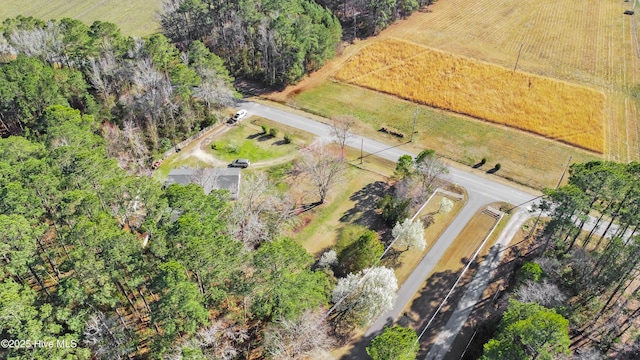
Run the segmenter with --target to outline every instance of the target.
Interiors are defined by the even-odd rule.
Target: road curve
[[[365,339],[370,339],[382,330],[384,326],[394,321],[414,295],[421,287],[426,277],[432,270],[446,250],[457,237],[467,223],[480,208],[492,202],[505,201],[514,204],[521,204],[535,199],[536,195],[488,178],[481,177],[455,168],[449,168],[449,180],[454,183],[466,189],[468,194],[468,202],[463,208],[411,274],[399,290],[395,307],[387,313],[381,315],[370,327],[365,335]],[[240,105],[252,114],[280,123],[312,133],[320,137],[331,138],[330,126],[301,115],[278,108],[255,102],[243,101]],[[349,145],[355,148],[359,148],[362,142],[363,151],[395,162],[401,156],[406,154],[416,156],[396,146],[392,146],[370,139],[356,136]]]

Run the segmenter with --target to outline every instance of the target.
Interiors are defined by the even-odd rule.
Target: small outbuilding
[[[625,10],[624,13],[626,15],[634,15],[634,11],[632,10]]]
[[[180,168],[178,169],[172,169],[169,173],[165,185],[179,184],[184,185],[193,184],[200,185],[203,189],[205,194],[209,194],[213,189],[224,190],[229,190],[232,199],[237,199],[239,195],[241,176],[241,168],[206,168],[202,169]]]

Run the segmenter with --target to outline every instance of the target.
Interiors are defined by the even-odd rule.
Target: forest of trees
[[[397,20],[405,17],[422,7],[431,4],[430,0],[243,0],[233,2],[218,0],[168,0],[164,2],[161,22],[164,34],[182,49],[187,49],[193,41],[201,41],[222,58],[235,75],[258,80],[267,85],[286,85],[297,82],[306,74],[320,68],[328,60],[335,56],[337,47],[341,39],[374,35]]]
[[[182,53],[161,34],[145,39],[137,39],[123,36],[115,25],[103,22],[96,22],[88,26],[76,20],[44,21],[27,17],[17,17],[3,22],[0,54],[4,56],[6,62],[0,69],[0,135],[5,137],[9,135],[42,136],[47,130],[45,111],[49,106],[58,105],[71,107],[96,118],[95,124],[105,135],[107,152],[124,168],[134,173],[146,170],[153,155],[168,149],[177,142],[220,118],[222,109],[232,104],[235,95],[229,74],[220,58],[213,54],[200,42],[194,42]]]
[[[235,2],[212,0],[171,0],[165,2],[161,22],[165,35],[182,49],[188,49],[193,41],[201,41],[220,57],[235,74],[259,80],[268,85],[280,85],[293,83],[301,79],[306,73],[320,68],[325,61],[334,57],[337,45],[341,38],[341,26],[337,19],[330,11],[311,0],[242,0]]]
[[[640,295],[640,287],[636,279],[640,271],[640,239],[636,236],[640,222],[640,163],[623,164],[611,162],[595,161],[587,163],[571,165],[568,185],[554,189],[547,189],[540,208],[550,214],[550,218],[536,240],[534,250],[526,255],[528,262],[522,266],[507,309],[493,338],[484,347],[484,359],[562,358],[572,350],[574,359],[598,359],[602,358],[637,359],[640,355],[640,342],[637,336],[640,307],[637,300]],[[589,214],[596,221],[589,224]]]
[[[20,17],[3,22],[0,55],[0,200],[0,339],[52,341],[53,347],[2,347],[0,356],[18,359],[163,358],[286,358],[323,357],[335,342],[335,324],[343,322],[348,330],[369,322],[393,303],[397,284],[393,271],[385,268],[359,268],[341,279],[335,277],[330,265],[318,265],[301,245],[282,235],[293,219],[293,202],[264,174],[243,177],[246,195],[232,202],[227,191],[214,191],[206,196],[198,185],[162,187],[158,181],[149,181],[149,159],[199,128],[216,121],[235,95],[222,61],[197,40],[181,51],[161,34],[140,40],[122,36],[114,24],[98,22],[88,26],[71,19],[45,22],[34,18]],[[320,205],[345,170],[343,156],[330,156],[321,145],[294,168],[306,174],[312,186],[317,187]],[[371,283],[364,297],[359,286],[365,275]],[[330,179],[316,168],[330,164]],[[342,303],[333,313],[327,312],[333,300]]]
[[[432,3],[434,0],[317,0],[317,2],[330,9],[339,19],[341,23],[345,25],[345,38],[354,37],[366,37],[376,34],[397,20],[404,18],[410,15],[414,12]]]
[[[308,310],[328,303],[331,286],[330,277],[323,271],[312,271],[313,258],[298,244],[277,234],[254,250],[231,236],[229,217],[233,214],[227,191],[215,191],[206,197],[200,187],[173,185],[163,190],[160,183],[129,175],[107,156],[105,141],[96,133],[97,125],[94,117],[63,105],[52,105],[45,110],[40,120],[42,132],[29,132],[27,137],[11,136],[0,140],[0,254],[3,270],[0,274],[0,334],[11,339],[67,340],[77,348],[9,349],[4,355],[33,359],[52,359],[70,356],[86,360],[93,354],[103,358],[116,358],[127,354],[140,355],[143,350],[156,359],[169,354],[204,354],[226,358],[242,357],[262,345],[258,341],[267,325],[273,323],[269,331],[280,331],[279,321],[296,321]],[[270,228],[283,229],[280,223]],[[149,246],[143,246],[147,235]]]

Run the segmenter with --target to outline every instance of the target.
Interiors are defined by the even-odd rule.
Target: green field
[[[89,25],[96,20],[112,22],[118,25],[125,35],[143,37],[159,31],[158,13],[162,8],[162,0],[106,0],[98,1],[64,0],[2,0],[0,7],[0,19],[12,18],[19,15],[30,16],[47,20],[49,19],[72,18],[78,19]]]
[[[283,138],[284,134],[280,133],[275,137],[262,134],[262,130],[253,126],[240,125],[227,132],[221,139],[213,142],[217,149],[211,148],[210,153],[217,158],[226,161],[231,161],[238,158],[246,158],[253,162],[275,159],[287,155],[296,151],[296,145],[292,144],[285,144]]]
[[[488,163],[479,170],[487,171],[498,161],[502,166],[499,175],[536,188],[554,187],[570,155],[573,163],[599,159],[597,155],[533,135],[501,126],[487,123],[421,106],[391,96],[349,85],[327,81],[316,87],[305,90],[293,99],[293,106],[329,118],[336,115],[346,114],[355,116],[369,126],[362,135],[373,137],[384,137],[377,131],[384,124],[398,129],[406,134],[410,134],[415,110],[418,109],[416,129],[417,133],[415,138],[418,148],[431,148],[446,157],[466,165],[474,165],[486,156]],[[385,134],[386,142],[401,142]]]

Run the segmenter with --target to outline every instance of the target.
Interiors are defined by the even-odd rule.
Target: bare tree
[[[130,343],[131,339],[127,336],[123,327],[115,318],[106,317],[104,313],[98,311],[90,316],[85,325],[84,336],[84,344],[90,347],[98,358],[103,359],[120,359],[124,357],[132,351],[132,347]]]
[[[516,291],[516,298],[522,302],[533,302],[549,308],[553,308],[565,304],[567,297],[558,287],[558,286],[545,280],[539,283],[529,280]]]
[[[45,28],[38,27],[31,29],[19,30],[15,30],[9,35],[8,40],[10,44],[17,52],[30,57],[36,57],[45,62],[49,63],[50,65],[61,64],[64,60],[68,60],[64,50],[63,37],[60,27],[54,21],[49,21]],[[69,65],[67,61],[63,65]]]
[[[350,132],[356,123],[356,119],[351,116],[342,115],[332,117],[331,122],[331,134],[340,147],[343,157],[348,140],[354,136],[354,134]]]
[[[203,79],[201,84],[195,89],[195,96],[206,104],[208,112],[210,111],[212,106],[219,107],[223,107],[232,106],[234,99],[233,92],[224,80],[213,71],[209,70],[203,70],[199,72]]]
[[[437,156],[433,150],[425,150],[418,155],[415,159],[415,175],[420,181],[423,194],[431,193],[433,185],[436,180],[449,172],[447,167]]]
[[[285,226],[293,219],[293,203],[287,195],[279,192],[274,184],[263,173],[247,175],[243,183],[243,187],[239,200],[233,204],[228,216],[229,232],[237,239],[243,242],[247,248],[252,249],[264,241],[277,237]]]
[[[303,172],[307,175],[315,186],[319,199],[318,204],[324,204],[330,190],[343,179],[346,171],[346,165],[344,158],[333,153],[322,143],[314,143],[304,153],[300,164]]]
[[[200,349],[205,358],[229,360],[238,358],[242,352],[242,344],[249,339],[247,330],[238,326],[226,324],[224,321],[218,320],[211,325],[200,329],[195,336],[174,348],[162,358],[173,360],[180,360],[184,359],[185,350],[192,349]]]
[[[282,319],[278,322],[270,326],[266,329],[265,338],[266,357],[272,359],[285,359],[289,360],[304,359],[330,359],[329,351],[334,343],[334,339],[330,335],[330,329],[327,322],[321,321],[322,314],[307,309],[297,320],[290,320]]]

